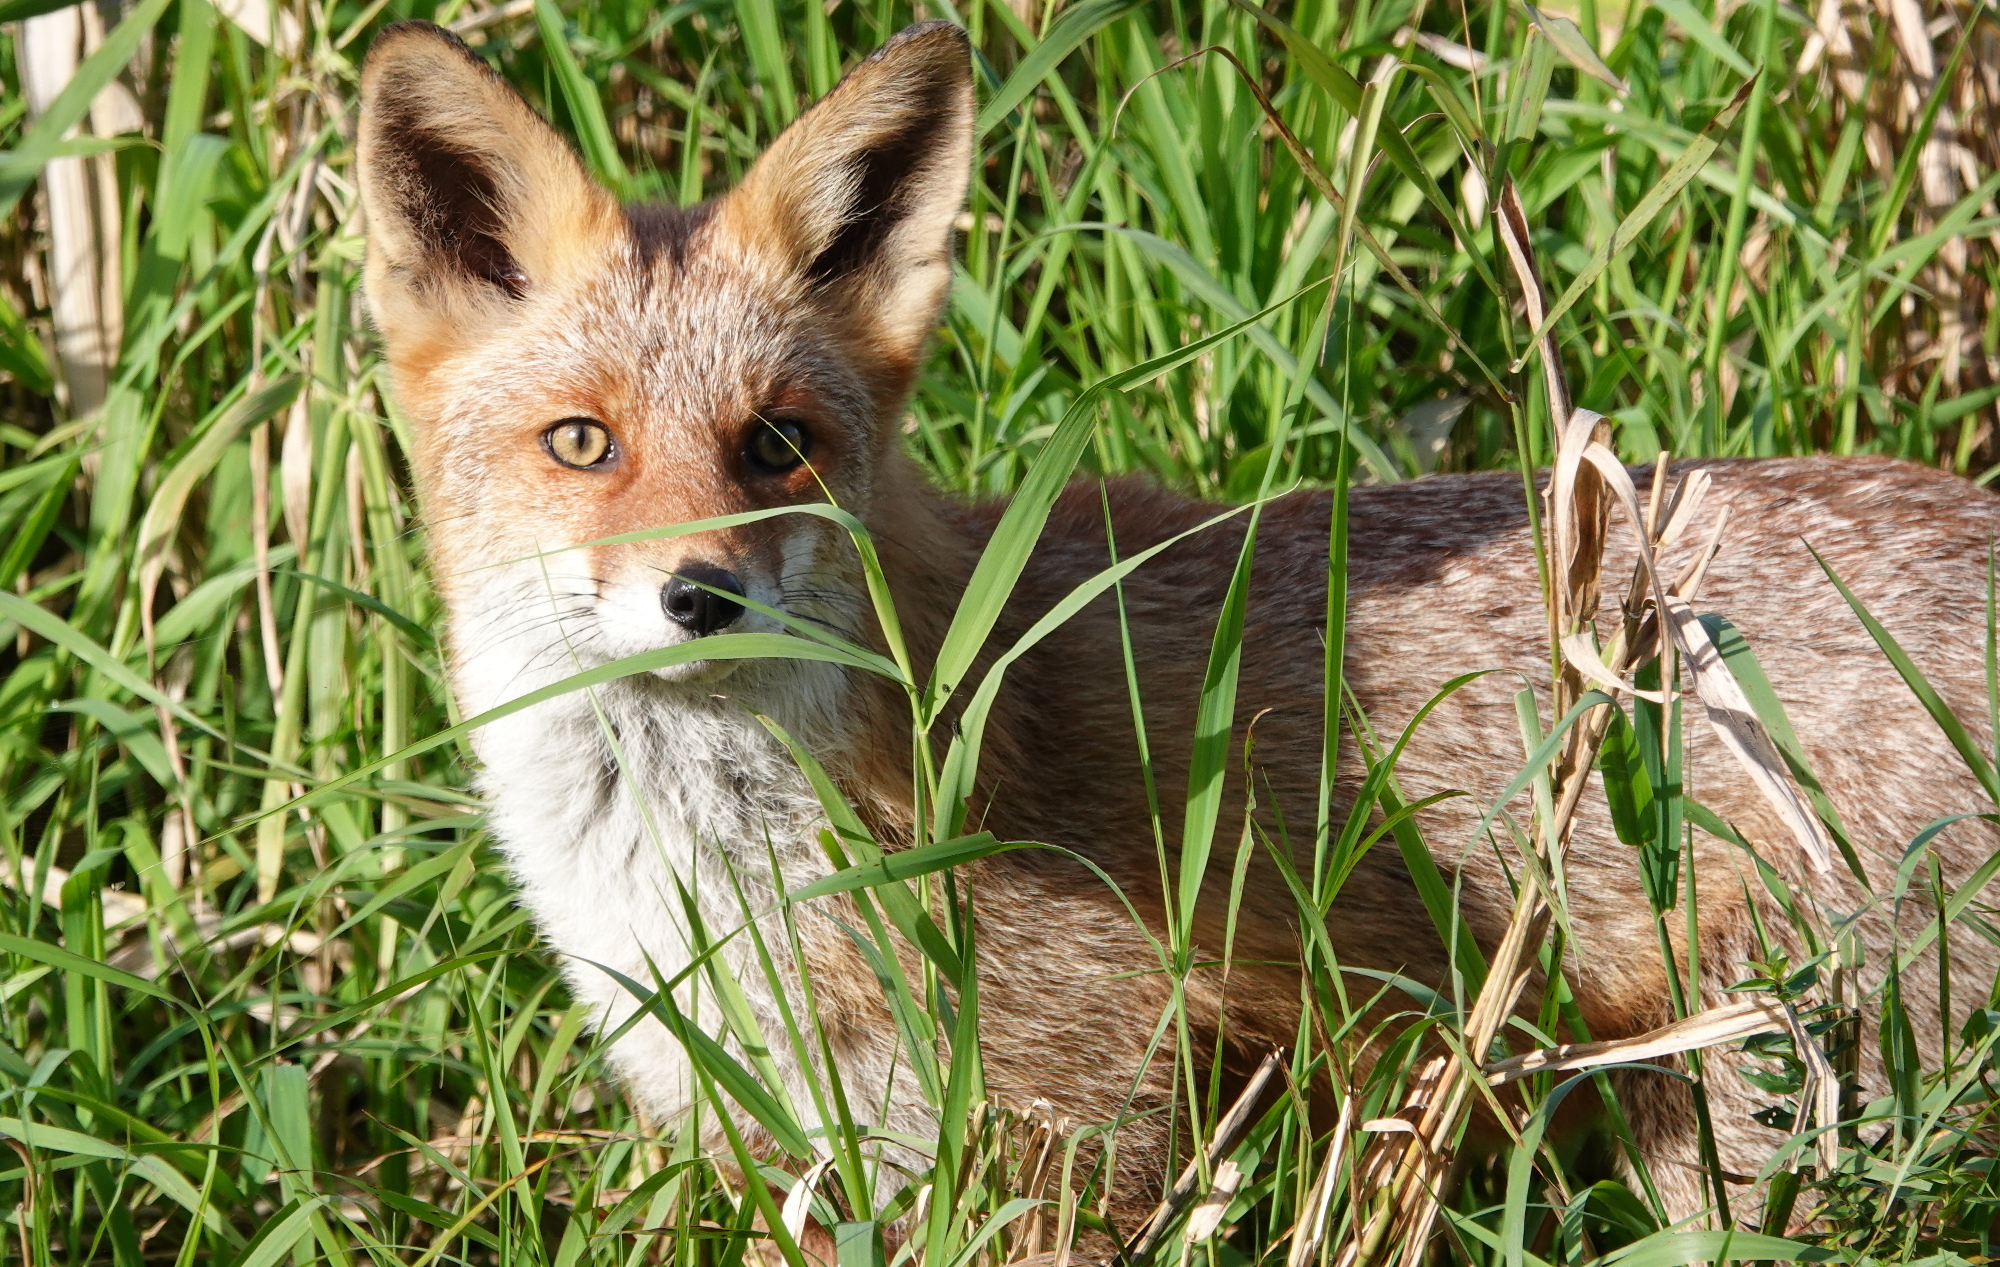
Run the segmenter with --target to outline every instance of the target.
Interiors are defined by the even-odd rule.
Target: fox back
[[[1001,510],[941,496],[902,453],[900,417],[949,287],[952,233],[971,167],[973,109],[966,39],[942,22],[914,26],[868,59],[778,138],[734,191],[698,208],[624,207],[589,178],[568,146],[466,48],[437,27],[405,22],[379,36],[364,70],[360,173],[369,227],[367,291],[401,408],[412,418],[435,577],[450,614],[451,678],[465,713],[478,713],[608,662],[729,632],[794,637],[775,612],[883,649],[860,558],[834,517],[761,511],[831,502],[869,527],[918,671],[927,668]],[[631,983],[669,981],[689,1021],[762,1064],[809,1119],[815,1070],[775,1037],[812,1005],[852,1104],[878,1106],[883,1127],[923,1135],[935,1125],[843,898],[799,904],[783,928],[778,895],[828,873],[822,802],[777,731],[813,753],[875,837],[890,848],[917,837],[907,702],[890,682],[829,660],[715,656],[562,694],[483,727],[475,738],[494,829],[530,907],[638,1101],[669,1123],[699,1098],[682,1042],[636,1010]],[[1121,1121],[1112,1211],[1128,1227],[1157,1197],[1173,1131],[1174,1053],[1152,1037],[1173,999],[1151,940],[1164,908],[1154,822],[1124,667],[1129,632],[1154,787],[1186,787],[1202,675],[1243,532],[1239,521],[1190,536],[1126,579],[1120,601],[1092,603],[1016,663],[992,713],[973,816],[988,831],[1074,852],[1017,851],[972,866],[987,1093],[1012,1108],[1043,1101],[1076,1123]],[[1897,945],[1899,908],[1880,902],[1910,841],[1934,819],[1993,806],[1806,550],[1807,541],[1905,642],[1961,718],[1983,718],[1986,571],[2000,500],[1949,476],[1882,459],[1705,463],[1733,518],[1703,603],[1729,616],[1759,651],[1820,781],[1846,822],[1870,882],[1810,875],[1792,859],[1786,828],[1706,733],[1688,734],[1687,787],[1791,882],[1855,923],[1877,969]],[[1522,764],[1515,692],[1549,677],[1547,630],[1519,476],[1449,476],[1352,492],[1345,682],[1376,733],[1395,733],[1448,677],[1504,668],[1454,693],[1414,733],[1397,767],[1405,801],[1456,791],[1420,819],[1472,933],[1490,950],[1512,910],[1512,879],[1478,822]],[[1301,493],[1267,507],[1259,531],[1233,742],[1254,732],[1259,822],[1303,866],[1312,846],[1276,826],[1313,820],[1322,762],[1328,497]],[[1194,1060],[1240,1079],[1266,1050],[1295,1042],[1300,1019],[1298,910],[1280,869],[1263,853],[1251,861],[1232,928],[1216,882],[1196,914],[1196,943],[1236,962],[1188,982]],[[1586,806],[1568,858],[1569,980],[1593,1038],[1635,1035],[1672,1019],[1656,923],[1607,814]],[[1217,509],[1117,480],[1063,494],[993,636],[1009,646],[1065,594],[1121,557],[1194,528]],[[1437,985],[1450,979],[1448,956],[1401,853],[1364,854],[1326,931],[1343,965]],[[1702,1001],[1716,1001],[1783,918],[1740,849],[1697,832]],[[1620,1072],[1620,1101],[1670,1210],[1690,1215],[1703,1205],[1693,1112],[1678,1079]],[[1707,1080],[1722,1165],[1752,1175],[1782,1136],[1751,1119],[1763,1100],[1722,1055]],[[1934,841],[1946,882],[1960,884],[1995,847],[1991,826],[1965,821]],[[1991,945],[1953,940],[1953,998],[1983,997],[1996,965]],[[1346,740],[1333,798],[1344,813],[1362,776],[1360,744]],[[1935,999],[1935,956],[1905,974],[1906,999]],[[1608,571],[1627,565],[1637,544],[1614,531]],[[722,516],[737,519],[696,533],[647,531]],[[1224,813],[1246,812],[1239,780]]]

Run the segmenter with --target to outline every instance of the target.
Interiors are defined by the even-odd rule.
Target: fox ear
[[[370,306],[396,360],[422,338],[480,329],[534,290],[558,280],[589,257],[588,247],[613,227],[618,207],[609,194],[591,181],[566,143],[454,35],[430,23],[402,21],[377,36],[363,70],[359,144],[359,184],[368,224],[369,250],[366,283]]]
[[[957,26],[936,20],[909,27],[864,61],[778,138],[718,211],[727,232],[752,252],[775,252],[782,267],[847,321],[860,321],[875,352],[906,371],[913,368],[949,290],[953,222],[964,203],[971,161],[974,116],[968,40]]]

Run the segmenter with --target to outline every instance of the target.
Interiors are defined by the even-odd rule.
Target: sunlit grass
[[[141,0],[65,91],[27,103],[21,25],[0,26],[0,673],[0,1030],[2,1254],[55,1262],[736,1262],[765,1218],[679,1134],[638,1118],[609,1083],[482,830],[461,737],[397,757],[453,724],[402,421],[388,410],[358,298],[362,237],[350,166],[355,69],[374,29],[401,16],[455,22],[625,196],[690,202],[728,186],[787,119],[915,13],[901,2],[531,6],[300,4],[254,30],[201,0]],[[1810,20],[1782,4],[1575,4],[1576,37],[1512,7],[1301,1],[1281,17],[1326,58],[1313,62],[1229,2],[950,7],[923,8],[966,24],[981,54],[981,154],[950,311],[911,412],[910,447],[949,489],[1008,494],[1037,460],[1152,477],[1221,501],[1307,482],[1548,463],[1546,404],[1488,207],[1504,172],[1516,181],[1550,297],[1588,278],[1556,329],[1577,401],[1611,416],[1621,456],[1883,451],[1990,476],[1996,444],[1995,152],[1991,10],[1943,6],[1930,55],[1943,90],[1905,101],[1917,53],[1870,7],[1844,47],[1813,51]],[[1089,1142],[1006,1121],[958,1099],[950,1122],[962,1195],[901,1243],[935,1265],[1048,1251],[1089,1216]],[[1926,1131],[1848,1145],[1855,1173],[1798,1199],[1830,1204],[1822,1239],[1851,1255],[1983,1254],[1995,1196],[1987,1158],[1962,1136]],[[1592,1261],[1655,1232],[1646,1200],[1546,1151],[1509,1181],[1506,1157],[1446,1194],[1447,1255],[1497,1263]],[[1164,1257],[1286,1260],[1295,1223],[1327,1211],[1316,1252],[1331,1258],[1363,1225],[1352,1154],[1337,1166],[1301,1111],[1256,1120],[1227,1151],[1247,1176],[1210,1238],[1164,1237]],[[1976,1012],[1960,1068],[1923,1072],[1922,1112],[1976,1121],[1995,1014]],[[1609,258],[1592,263],[1691,145],[1716,147]],[[1356,1091],[1355,1121],[1390,1113],[1408,1090],[1393,1049]],[[907,1205],[875,1210],[861,1159],[837,1177],[846,1223],[910,1221]],[[1653,1240],[1627,1264],[1722,1256],[1716,1244]],[[1301,166],[1233,63],[1248,68],[1309,161]],[[78,121],[117,132],[127,98],[138,135],[63,140]],[[1573,67],[1579,43],[1595,46],[1619,89]],[[295,797],[364,768],[368,776],[284,813]],[[1218,874],[1244,825],[1213,827]],[[1187,355],[1184,348],[1270,309],[1263,320]],[[880,1242],[859,1235],[840,1267],[868,1262]],[[1228,1108],[1195,1089],[1199,1124]],[[1709,126],[1762,66],[1730,121]]]

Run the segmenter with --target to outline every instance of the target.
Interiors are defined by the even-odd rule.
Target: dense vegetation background
[[[385,402],[357,286],[364,237],[351,173],[355,72],[373,30],[403,16],[448,23],[577,141],[590,166],[628,198],[692,202],[723,188],[841,69],[918,15],[963,22],[979,51],[981,152],[950,312],[913,408],[909,443],[947,487],[984,495],[1010,491],[1086,386],[1165,356],[1170,365],[1102,398],[1082,468],[1142,472],[1217,500],[1254,497],[1285,425],[1275,478],[1334,479],[1346,436],[1358,480],[1548,461],[1548,421],[1527,320],[1495,226],[1495,196],[1512,177],[1577,402],[1609,415],[1623,456],[1882,451],[1989,479],[2000,471],[2000,25],[1984,2],[1663,0],[1541,11],[1505,0],[1299,0],[1278,9],[1291,35],[1228,0],[969,1],[678,0],[674,3],[142,0],[130,5],[0,0],[0,923],[0,1253],[34,1262],[734,1262],[757,1211],[618,1097],[496,863],[466,785],[463,737],[396,760],[306,808],[273,813],[332,778],[393,756],[452,724],[401,421]],[[1799,1234],[1836,1258],[1983,1260],[1999,1193],[1974,1138],[1992,1035],[1968,1030],[1965,1063],[1923,1072],[1906,1107],[1926,1124],[1843,1136],[1844,1169],[1806,1179],[1828,1219]],[[1468,1261],[1678,1263],[1736,1253],[1716,1239],[1658,1237],[1644,1199],[1530,1142],[1449,1193],[1443,1254]],[[1301,1120],[1271,1120],[1235,1156],[1248,1178],[1158,1252],[1226,1261],[1337,1258],[1368,1197]],[[969,1108],[952,1154],[955,1228],[920,1247],[937,1266],[1042,1251],[1087,1198],[1047,1180],[1062,1151]],[[1330,275],[1340,283],[1325,344],[1315,337]],[[1177,364],[1176,348],[1264,315]],[[1776,1072],[1773,1105],[1803,1092]]]

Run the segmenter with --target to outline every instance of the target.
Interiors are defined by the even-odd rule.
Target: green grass
[[[285,9],[303,42],[275,51],[201,0],[143,0],[40,118],[26,113],[13,25],[0,38],[0,873],[0,1137],[1,1252],[30,1263],[739,1262],[756,1212],[692,1146],[637,1118],[608,1081],[482,832],[459,735],[407,754],[457,721],[440,668],[403,422],[387,409],[360,307],[351,145],[356,67],[373,30],[398,17],[468,18],[467,5],[308,3]],[[1549,297],[1578,292],[1554,325],[1576,401],[1611,416],[1622,456],[1882,452],[1993,474],[2000,170],[1972,67],[1997,39],[1990,7],[1951,6],[1935,51],[1976,177],[1937,197],[1919,167],[1938,117],[1901,101],[1910,64],[1871,7],[1853,59],[1797,75],[1812,27],[1789,4],[1578,6],[1579,39],[1513,5],[1305,0],[1283,10],[1294,44],[1230,2],[1080,0],[1053,13],[938,0],[923,12],[964,22],[981,56],[981,158],[949,317],[912,409],[911,447],[950,489],[1001,495],[1044,473],[1138,471],[1214,499],[1246,502],[1268,487],[1548,462],[1547,407],[1529,336],[1481,189],[1516,181]],[[690,201],[728,186],[785,121],[914,13],[901,1],[537,5],[470,37],[626,197]],[[1843,1131],[1844,1166],[1798,1196],[1829,1213],[1809,1237],[1848,1262],[1986,1255],[2000,1190],[1974,1140],[1999,1015],[1977,1011],[1954,1064],[1909,1080],[1879,1141]],[[1789,1252],[1657,1234],[1646,1200],[1546,1148],[1520,1144],[1446,1194],[1445,1256],[1482,1263],[1670,1263]],[[935,1267],[1044,1249],[1087,1208],[1088,1149],[1056,1138],[1048,1164],[1077,1183],[1031,1183],[1033,1134],[972,1105],[972,1044],[945,1033],[937,1082],[948,1112],[931,1198],[906,1247]],[[1327,1160],[1304,1116],[1281,1105],[1234,1147],[1246,1177],[1212,1238],[1167,1237],[1163,1258],[1283,1262]],[[74,244],[41,177],[51,156],[90,153],[99,204],[84,254],[104,278],[110,363],[93,372],[55,330],[51,235]],[[105,145],[62,138],[114,75],[132,92],[144,133]],[[879,1250],[865,1159],[851,1149],[836,1177],[856,1267]],[[1181,856],[1232,866],[1243,823],[1195,821]],[[1343,1169],[1326,1186],[1328,1256],[1366,1221]],[[1394,1108],[1405,1070],[1386,1058],[1357,1090],[1357,1121]],[[1308,972],[1331,1032],[1349,1015],[1321,958]],[[1799,1095],[1797,1054],[1774,1044],[1773,1105]],[[909,988],[912,1025],[933,1024],[937,979]],[[877,890],[885,919],[914,920],[914,897]],[[1587,41],[1622,93],[1569,60]],[[367,776],[291,810],[294,797],[364,768]],[[1661,827],[1646,858],[1663,868],[1680,841]],[[1676,755],[1633,742],[1661,781]],[[1905,1042],[1890,1006],[1880,1040]],[[0,20],[48,7],[8,0]]]

